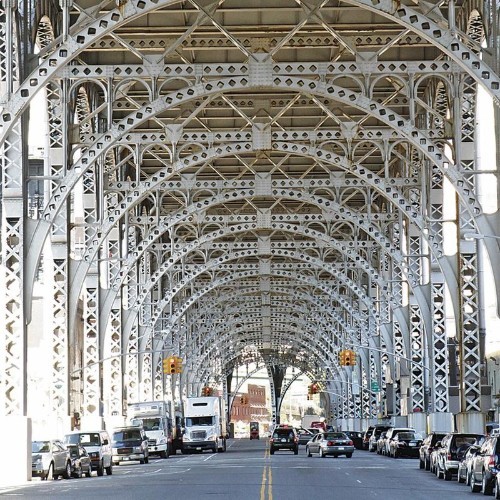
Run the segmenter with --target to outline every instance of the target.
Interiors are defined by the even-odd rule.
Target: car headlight
[[[161,437],[163,438],[159,438],[157,441],[157,444],[160,445],[161,445],[166,443],[166,441],[165,437]]]
[[[142,448],[139,446],[137,446],[133,448],[133,452],[136,453],[140,453],[142,452]]]
[[[43,462],[42,458],[38,458],[35,462],[35,463],[37,466],[41,466],[43,463]]]
[[[208,441],[216,441],[217,439],[217,435],[213,434],[213,435],[208,436]]]
[[[116,448],[112,448],[112,453],[116,455],[117,453],[118,455],[118,449]],[[89,455],[92,456],[92,454]]]
[[[190,441],[190,439],[188,435],[186,434],[185,433],[182,437],[182,440],[186,442]]]
[[[93,452],[89,453],[89,456],[92,458],[97,458],[99,457],[99,453],[97,452]]]

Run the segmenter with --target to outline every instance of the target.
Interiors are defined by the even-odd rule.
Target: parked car
[[[83,446],[76,444],[70,444],[66,446],[69,451],[71,462],[71,476],[73,477],[80,478],[84,475],[91,477],[92,468],[90,456]]]
[[[391,426],[389,425],[383,425],[377,424],[379,425],[374,426],[373,432],[369,440],[369,443],[368,448],[370,452],[374,452],[377,451],[378,453],[377,447],[378,441],[380,437],[383,432],[387,432]]]
[[[497,474],[497,475],[494,482],[493,494],[495,499],[500,499],[500,475]]]
[[[363,449],[363,435],[361,432],[353,431],[344,431],[345,434],[353,441],[355,449]]]
[[[441,444],[437,450],[435,465],[435,472],[437,477],[447,480],[451,480],[453,475],[458,473],[458,467],[460,462],[464,456],[469,446],[474,444],[478,444],[484,436],[480,434],[464,433],[449,433],[442,439]]]
[[[79,444],[85,448],[91,460],[92,470],[97,471],[97,476],[103,476],[105,469],[108,476],[112,474],[112,452],[110,439],[108,433],[104,430],[98,430],[94,431],[76,431],[69,433],[64,436],[64,444]]]
[[[149,462],[148,439],[142,427],[138,426],[125,426],[127,427],[114,428],[112,435],[112,458],[113,464],[117,465],[124,461],[138,461],[142,464],[147,464]]]
[[[316,434],[309,431],[310,430],[299,428],[301,429],[297,429],[298,439],[299,445],[306,445],[315,435]]]
[[[406,431],[408,432],[412,431],[415,432],[415,429],[408,427],[398,427],[394,426],[387,429],[382,452],[381,454],[384,455],[389,455],[390,453],[390,447],[392,439],[395,437],[398,432]]]
[[[278,426],[274,429],[269,441],[269,451],[272,456],[276,451],[284,449],[292,451],[297,455],[299,446],[299,439],[297,433],[293,427],[285,426],[282,427]]]
[[[32,477],[39,477],[43,480],[49,480],[56,479],[61,475],[66,479],[71,478],[71,461],[69,451],[60,440],[38,440],[32,442]]]
[[[344,454],[347,458],[351,458],[354,451],[354,443],[344,432],[321,432],[314,437],[306,446],[306,453],[308,457],[311,457],[313,453],[317,453],[323,458],[329,455],[336,457]]]
[[[423,440],[421,435],[413,431],[403,431],[395,434],[390,442],[389,449],[389,455],[395,458],[406,456],[407,457],[419,457],[419,450]]]
[[[468,447],[463,458],[459,463],[457,475],[457,479],[459,483],[465,483],[466,485],[470,485],[470,480],[472,460],[480,448],[480,445],[472,445]]]
[[[385,445],[386,435],[386,431],[383,431],[380,435],[376,443],[376,446],[375,450],[377,454],[385,454]]]
[[[430,470],[431,461],[430,456],[437,442],[441,441],[446,434],[447,433],[441,432],[432,432],[426,436],[421,445],[419,449],[419,465],[420,469]]]
[[[500,436],[490,436],[485,439],[479,450],[472,459],[470,481],[470,487],[472,492],[477,492],[481,490],[484,495],[492,495],[498,470],[497,468],[500,464]]]
[[[363,449],[368,450],[369,448],[369,441],[372,434],[373,434],[374,426],[369,426],[365,431],[363,435]]]

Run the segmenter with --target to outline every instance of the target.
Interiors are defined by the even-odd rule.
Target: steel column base
[[[482,412],[462,412],[457,414],[455,418],[456,422],[456,432],[475,433],[484,434],[485,432],[486,414]]]
[[[0,416],[0,440],[3,452],[0,456],[0,486],[7,486],[22,485],[31,480],[32,470],[31,450],[32,432],[31,419],[23,416]]]
[[[427,432],[429,433],[434,431],[439,432],[452,432],[454,429],[454,417],[453,413],[449,412],[437,412],[433,413],[429,413],[427,417]]]

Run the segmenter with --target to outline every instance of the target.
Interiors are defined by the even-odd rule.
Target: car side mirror
[[[103,445],[108,445],[109,443],[110,442],[106,439],[103,440]]]

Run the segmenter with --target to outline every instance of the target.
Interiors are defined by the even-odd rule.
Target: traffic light
[[[176,373],[175,370],[175,358],[174,356],[170,356],[168,357],[163,359],[163,373],[168,374],[172,374]]]
[[[313,398],[312,399],[313,391],[313,385],[311,384],[312,385],[308,385],[308,389],[307,400],[312,400]]]
[[[346,350],[345,353],[345,365],[343,366],[352,366],[356,365],[356,354],[354,351],[350,350]]]
[[[177,357],[176,355],[174,364],[175,372],[173,373],[178,373],[178,374],[182,373],[182,364],[183,360],[181,357]]]
[[[346,360],[346,352],[345,350],[341,350],[339,353],[339,362],[340,366],[345,366]]]

